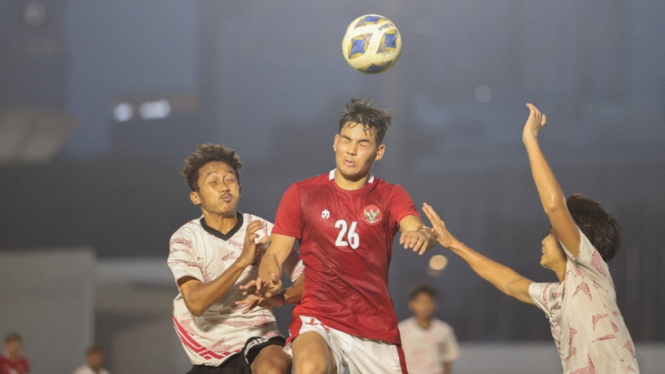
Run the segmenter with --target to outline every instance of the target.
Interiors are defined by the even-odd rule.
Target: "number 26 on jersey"
[[[335,228],[339,230],[336,241],[335,240],[335,245],[339,247],[344,247],[349,246],[354,250],[358,248],[360,244],[360,237],[356,231],[357,225],[357,221],[353,221],[350,225],[344,220],[337,220],[335,223]]]

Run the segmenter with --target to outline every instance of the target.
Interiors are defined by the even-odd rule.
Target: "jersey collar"
[[[226,234],[224,234],[217,230],[212,228],[207,225],[203,216],[200,219],[200,223],[204,230],[210,234],[225,241],[227,241],[235,235],[240,229],[243,225],[243,220],[244,222],[243,215],[239,212],[237,212],[237,218],[238,220],[236,225]]]
[[[334,180],[335,172],[336,169],[334,169],[329,172],[329,181],[330,181]],[[374,182],[374,177],[371,173],[367,181],[367,184],[370,184]]]

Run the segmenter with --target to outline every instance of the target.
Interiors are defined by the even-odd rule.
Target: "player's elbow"
[[[198,302],[185,298],[185,304],[190,313],[195,316],[199,317],[203,315],[207,308],[206,306],[199,302]]]
[[[205,311],[205,309],[201,308],[196,308],[188,307],[188,309],[193,316],[199,317],[203,315]]]
[[[205,309],[201,307],[193,305],[187,304],[187,308],[191,314],[198,317],[202,316],[205,311]]]
[[[552,194],[543,199],[543,207],[545,212],[548,216],[557,214],[563,210],[561,209],[567,209],[566,205],[565,198],[556,194]]]

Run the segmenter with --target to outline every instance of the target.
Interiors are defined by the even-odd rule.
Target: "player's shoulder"
[[[414,317],[411,317],[401,321],[398,325],[399,329],[408,329],[412,327],[416,322]]]
[[[321,191],[321,189],[331,185],[331,178],[332,172],[328,172],[302,180],[293,183],[289,188],[293,193],[297,193],[298,195],[317,194]]]
[[[377,189],[380,189],[389,193],[406,191],[402,185],[398,183],[394,183],[388,182],[382,179],[372,175],[370,178],[370,183],[375,184]]]
[[[254,214],[250,213],[242,213],[244,223],[247,224],[250,222],[259,220],[271,225],[272,225],[272,222],[264,218]]]
[[[189,221],[180,227],[172,234],[171,239],[178,238],[183,238],[192,237],[198,233],[199,231],[203,230],[200,220],[200,217]]]
[[[443,331],[454,331],[454,330],[451,325],[441,320],[437,319],[432,319],[432,323],[436,329]]]
[[[331,176],[334,171],[335,170],[321,174],[302,180],[293,183],[294,186],[300,187],[314,185],[327,184],[331,180]]]

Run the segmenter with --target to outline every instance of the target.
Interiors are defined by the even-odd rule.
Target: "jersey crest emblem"
[[[330,218],[330,212],[327,210],[323,210],[321,214],[321,217],[326,220]]]
[[[380,210],[377,206],[372,204],[372,205],[365,206],[364,210],[363,211],[364,218],[366,222],[373,225],[381,221],[382,217],[381,211]]]

